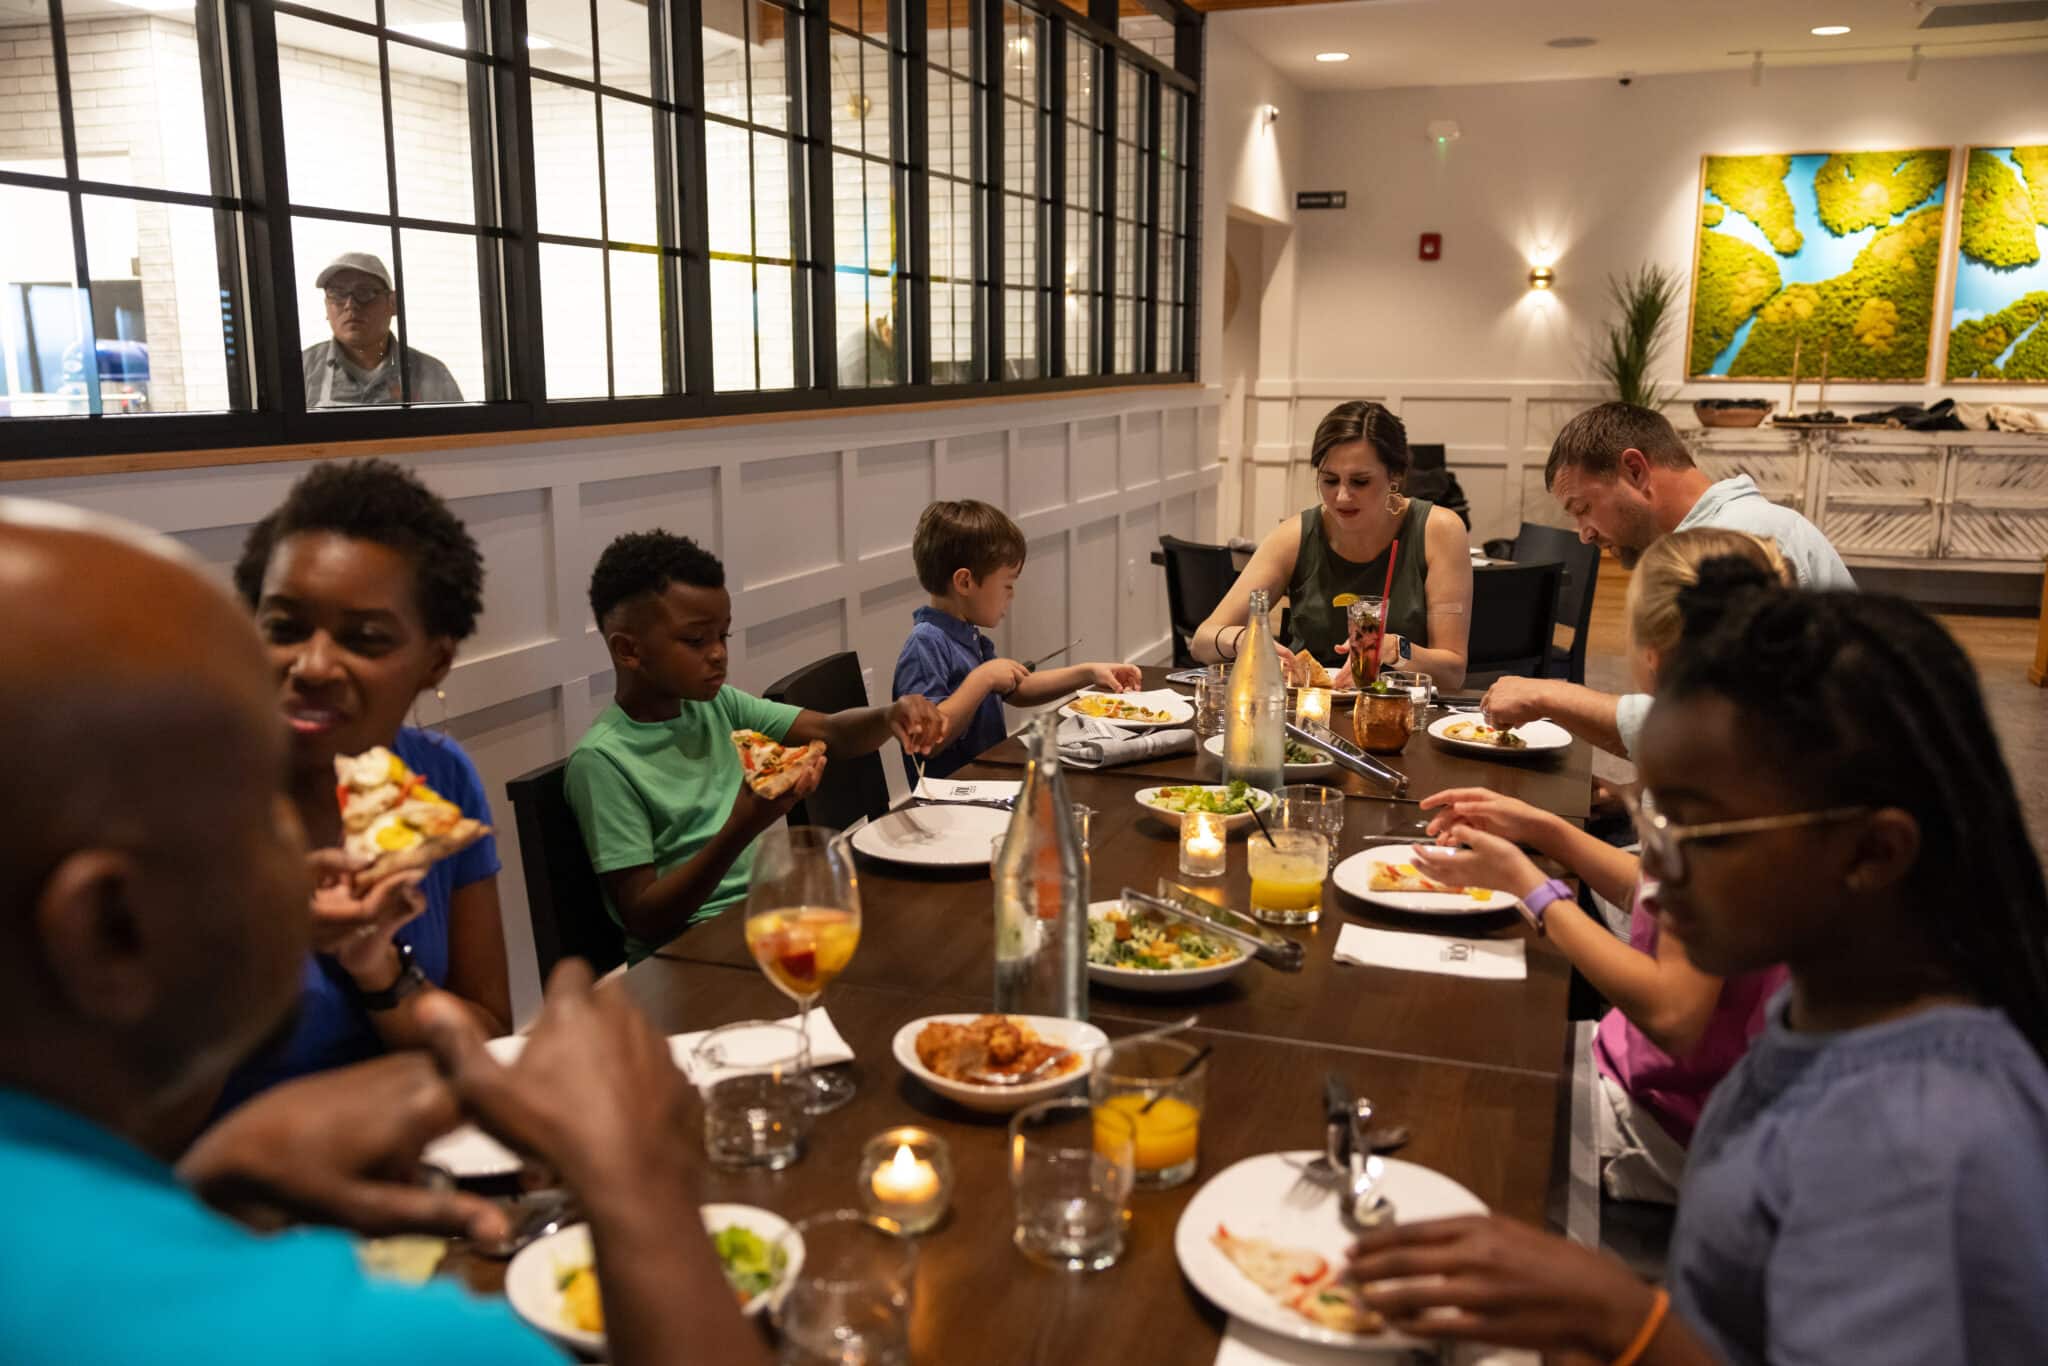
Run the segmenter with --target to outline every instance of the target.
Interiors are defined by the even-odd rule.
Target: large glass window
[[[897,171],[890,152],[902,63],[899,43],[891,43],[890,6],[881,0],[835,0],[829,11],[828,46],[830,64],[834,314],[837,337],[837,383],[845,388],[892,384],[902,379],[907,351],[897,330],[899,265]]]
[[[1161,91],[1158,163],[1158,218],[1155,232],[1157,257],[1156,296],[1156,347],[1152,369],[1165,373],[1193,368],[1186,355],[1188,289],[1186,275],[1191,249],[1187,204],[1190,171],[1187,145],[1188,97],[1174,88]]]
[[[976,365],[976,297],[987,282],[985,266],[978,270],[976,202],[985,197],[988,172],[978,166],[975,146],[976,110],[985,99],[986,81],[978,77],[976,54],[982,30],[974,15],[985,11],[971,0],[927,0],[927,160],[932,380],[942,384],[983,378]]]
[[[1066,41],[1065,192],[1065,254],[1063,282],[1066,375],[1092,375],[1103,368],[1097,345],[1099,334],[1096,322],[1102,288],[1099,254],[1102,220],[1101,189],[1101,49],[1069,28]]]
[[[1149,198],[1156,167],[1150,148],[1154,138],[1149,110],[1150,86],[1148,75],[1134,63],[1117,61],[1113,277],[1114,338],[1115,372],[1130,373],[1140,370],[1145,354],[1143,325],[1150,293],[1147,253],[1152,211]]]

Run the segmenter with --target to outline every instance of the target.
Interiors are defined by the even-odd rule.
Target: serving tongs
[[[1405,795],[1409,784],[1408,776],[1375,759],[1350,741],[1344,740],[1322,723],[1312,721],[1306,724],[1290,721],[1285,726],[1286,733],[1298,741],[1328,753],[1337,765],[1366,779],[1387,785],[1394,795]]]
[[[1142,908],[1212,933],[1271,966],[1287,972],[1300,972],[1306,959],[1304,945],[1269,931],[1242,913],[1209,902],[1185,888],[1162,877],[1156,895],[1148,895],[1126,886],[1121,896],[1127,905]]]

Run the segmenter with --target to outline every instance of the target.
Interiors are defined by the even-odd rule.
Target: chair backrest
[[[564,785],[566,760],[559,760],[508,782],[507,791],[514,809],[538,970],[543,982],[562,958],[585,958],[599,975],[624,962],[624,934],[608,913]]]
[[[1562,564],[1555,562],[1494,567],[1475,574],[1466,689],[1472,689],[1478,675],[1497,677],[1503,675],[1545,677],[1563,572]]]
[[[1408,472],[1403,481],[1403,492],[1411,496],[1440,502],[1450,482],[1446,461],[1445,445],[1438,443],[1410,443],[1410,464]]]
[[[1169,613],[1176,667],[1189,667],[1197,664],[1187,644],[1234,583],[1238,574],[1230,547],[1187,541],[1164,534],[1159,539],[1164,554]]]
[[[1600,546],[1582,541],[1574,531],[1524,522],[1518,532],[1512,557],[1519,562],[1537,563],[1555,561],[1566,567],[1557,608],[1557,624],[1573,628],[1572,646],[1565,655],[1566,675],[1571,682],[1583,684],[1591,612],[1593,607],[1601,558]]]
[[[888,787],[882,763],[877,754],[830,760],[817,790],[791,810],[790,823],[819,825],[841,830],[863,818],[879,816],[888,809]],[[769,686],[761,695],[769,700],[826,713],[868,706],[868,697],[856,652],[844,651],[821,658],[794,671]]]

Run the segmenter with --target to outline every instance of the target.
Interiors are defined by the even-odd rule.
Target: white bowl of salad
[[[1176,993],[1202,989],[1224,981],[1242,969],[1250,961],[1248,956],[1224,938],[1142,908],[1129,908],[1120,899],[1095,902],[1089,907],[1088,970],[1091,982],[1140,993]]]
[[[1284,781],[1292,783],[1333,773],[1338,765],[1326,752],[1289,737],[1285,743],[1283,774]],[[1223,757],[1225,737],[1220,733],[1203,740],[1203,748],[1220,761]]]
[[[1178,829],[1183,814],[1189,811],[1203,811],[1223,816],[1226,832],[1239,832],[1252,825],[1254,807],[1263,815],[1274,810],[1273,793],[1251,787],[1240,779],[1221,785],[1176,785],[1145,788],[1135,794],[1136,801],[1163,821]]]

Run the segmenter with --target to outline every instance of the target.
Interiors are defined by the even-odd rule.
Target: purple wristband
[[[1575,900],[1575,895],[1571,888],[1561,880],[1553,878],[1548,880],[1522,898],[1521,905],[1525,917],[1541,936],[1545,933],[1545,913],[1552,903],[1559,900]]]

